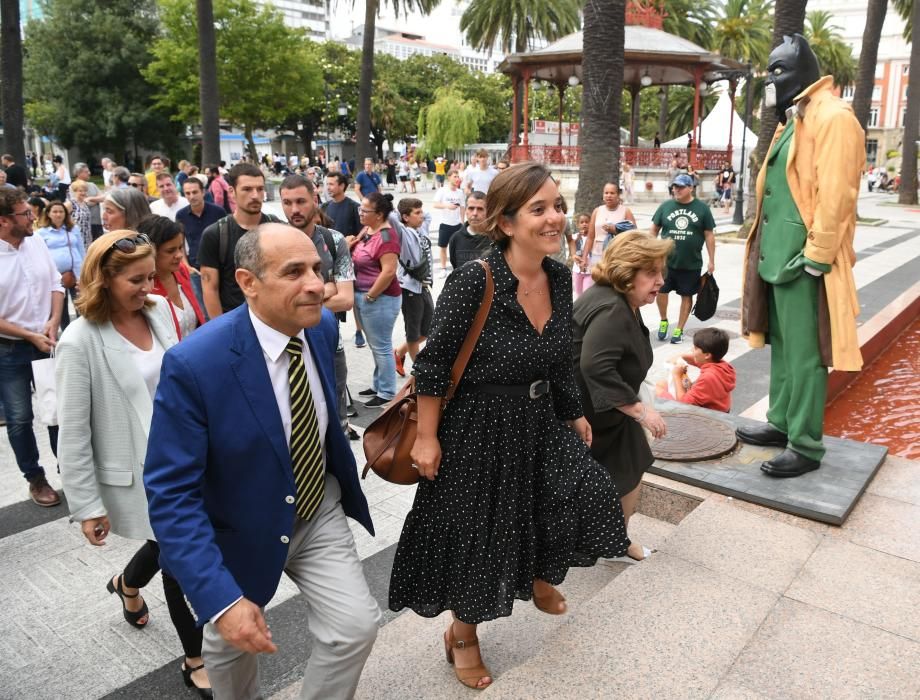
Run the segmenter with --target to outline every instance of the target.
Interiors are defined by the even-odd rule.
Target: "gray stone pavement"
[[[144,591],[151,609],[151,624],[142,632],[125,624],[117,600],[104,591],[105,580],[125,565],[137,544],[114,537],[104,548],[87,545],[75,524],[69,524],[63,508],[41,510],[31,504],[6,439],[0,439],[0,670],[0,698],[169,697],[185,697],[175,661],[180,648],[167,616],[158,579]],[[829,633],[863,634],[857,648],[869,647],[875,639],[893,654],[917,644],[917,568],[920,564],[920,501],[917,463],[888,459],[845,527],[853,534],[839,539],[830,527],[819,531],[832,541],[815,549],[839,575],[822,583],[823,567],[801,580],[802,590],[821,598],[820,611],[804,614],[798,600],[776,607],[765,628],[769,633],[751,653],[778,654],[783,624],[828,623]],[[882,305],[920,277],[920,216],[907,208],[892,206],[893,196],[872,194],[860,198],[860,214],[889,220],[881,227],[858,226],[856,246],[862,257],[855,270],[858,288],[868,291],[872,307]],[[722,291],[720,306],[727,311],[714,321],[734,334],[728,358],[746,370],[740,373],[735,412],[757,405],[764,393],[756,379],[764,374],[766,352],[751,353],[737,334],[737,307],[743,246],[721,237],[717,246],[716,272]],[[414,489],[389,485],[371,476],[363,483],[379,533],[375,539],[354,526],[358,552],[364,560],[372,585],[384,591],[379,599],[385,603],[386,565],[413,497]],[[831,696],[814,687],[776,680],[792,694],[769,692],[767,685],[736,672],[719,687],[720,697],[737,697],[731,687],[752,688],[762,697]],[[368,386],[373,369],[370,351],[353,347],[354,328],[350,321],[343,325],[352,394]],[[284,582],[270,608],[294,610],[296,635],[306,614],[291,584]],[[44,429],[36,423],[36,434],[51,483],[60,487]],[[853,562],[878,563],[876,578],[868,568],[858,568],[845,595],[835,596],[835,582],[846,588],[843,575]],[[297,669],[286,668],[286,675],[265,679],[269,688],[280,689],[279,682],[296,680]],[[641,227],[647,225],[655,206],[641,203],[634,208]],[[663,362],[684,347],[655,346],[656,361]],[[139,685],[159,689],[158,695],[118,692]],[[795,652],[811,660],[824,658],[801,646]],[[759,510],[760,517],[786,522],[783,516]],[[733,518],[721,519],[725,534],[736,526]],[[861,665],[864,661],[844,655],[840,664]],[[379,647],[377,652],[398,655],[399,646]],[[362,407],[359,427],[375,414]],[[394,343],[403,339],[401,319],[394,330]],[[734,501],[731,507],[745,511],[758,507]],[[655,312],[645,312],[646,323],[651,327],[657,318]],[[856,599],[853,590],[881,593]],[[353,443],[359,464],[364,464],[359,443]],[[764,547],[763,557],[770,558],[775,550]],[[859,685],[843,695],[858,696]],[[795,526],[810,532],[811,526],[796,522]],[[688,323],[688,334],[700,324]],[[444,282],[437,280],[435,295]],[[760,358],[745,366],[747,358]],[[891,694],[866,692],[879,697]],[[910,650],[905,659],[917,657]]]

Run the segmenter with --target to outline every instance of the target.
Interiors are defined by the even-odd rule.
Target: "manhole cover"
[[[651,445],[654,458],[674,461],[698,461],[717,458],[731,451],[737,444],[734,428],[729,424],[717,419],[689,412],[679,411],[661,414],[668,428],[666,437],[655,441]]]

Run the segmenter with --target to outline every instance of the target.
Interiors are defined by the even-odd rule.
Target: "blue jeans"
[[[24,477],[28,480],[44,476],[44,470],[39,463],[39,453],[33,429],[32,394],[32,361],[49,357],[40,352],[28,341],[9,342],[5,340],[0,340],[0,403],[2,403],[7,424],[6,428],[8,437],[19,467]],[[58,427],[49,425],[48,430],[52,450],[56,453]]]
[[[401,296],[390,296],[383,294],[372,303],[366,302],[364,298],[365,292],[355,291],[355,306],[359,314],[366,338],[374,357],[375,367],[373,375],[372,387],[380,398],[387,399],[394,398],[397,389],[395,359],[393,355],[392,335],[401,307]]]
[[[206,321],[210,320],[204,302],[201,275],[192,273],[191,278],[192,287],[199,305]]]

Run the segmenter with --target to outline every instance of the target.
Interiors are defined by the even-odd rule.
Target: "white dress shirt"
[[[249,314],[262,351],[283,424],[286,440],[290,444],[291,422],[289,372],[289,357],[285,350],[290,338],[259,320],[250,307]],[[325,436],[329,420],[322,383],[302,329],[297,336],[303,344],[303,360],[313,399],[321,445],[325,446]]]
[[[52,307],[52,292],[64,292],[60,274],[42,236],[32,235],[23,239],[18,249],[0,239],[0,319],[32,332],[41,333],[50,318]]]
[[[180,196],[173,205],[169,205],[162,199],[158,199],[150,204],[150,209],[152,214],[169,218],[171,221],[175,221],[177,212],[189,204],[186,198]]]

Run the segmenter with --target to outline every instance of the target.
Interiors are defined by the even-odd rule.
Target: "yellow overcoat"
[[[859,306],[852,269],[856,258],[853,246],[856,220],[856,205],[865,159],[865,135],[849,104],[832,94],[832,76],[825,76],[798,95],[794,101],[804,116],[798,119],[789,150],[786,172],[789,188],[808,233],[803,255],[810,260],[831,265],[831,271],[824,275],[823,293],[819,295],[819,330],[823,364],[838,370],[859,371],[863,365],[857,337],[856,324]],[[756,185],[756,216],[747,241],[744,262],[741,326],[752,347],[763,347],[768,333],[767,290],[757,271],[760,254],[760,225],[766,168],[765,163],[759,173]],[[786,126],[779,124],[775,133],[770,150]]]

